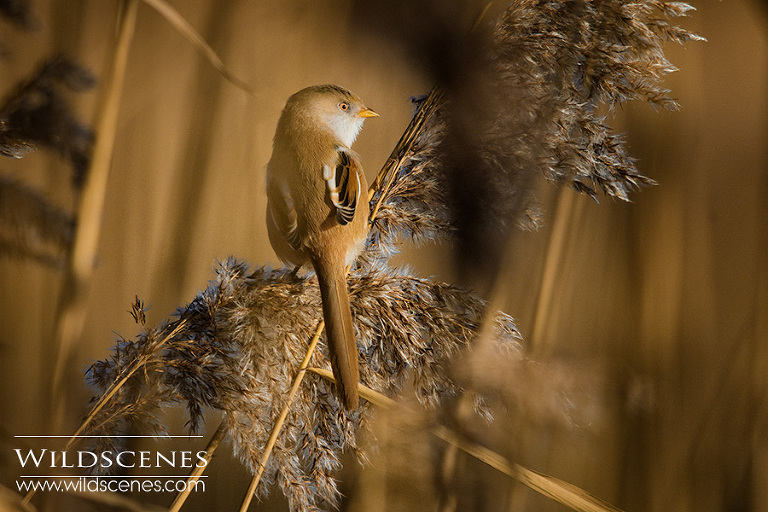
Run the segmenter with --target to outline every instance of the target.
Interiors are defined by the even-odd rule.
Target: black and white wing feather
[[[360,176],[362,169],[359,161],[355,155],[345,148],[339,147],[337,152],[338,158],[335,168],[328,165],[323,168],[323,175],[331,201],[336,209],[336,219],[339,224],[346,225],[353,220],[356,208],[362,192]]]

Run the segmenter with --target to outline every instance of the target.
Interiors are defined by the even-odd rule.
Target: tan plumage
[[[367,183],[358,156],[350,148],[366,118],[379,115],[364,106],[359,97],[343,88],[331,84],[305,88],[289,98],[279,120],[273,144],[273,153],[267,168],[267,223],[270,242],[281,261],[299,266],[311,264],[317,275],[321,294],[330,358],[340,398],[348,409],[355,408],[358,402],[357,385],[359,380],[358,357],[346,283],[346,267],[352,263],[362,249],[368,229]]]

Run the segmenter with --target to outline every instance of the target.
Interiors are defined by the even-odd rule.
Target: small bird
[[[267,167],[267,224],[270,243],[282,262],[300,267],[310,262],[318,278],[331,363],[339,396],[347,410],[356,408],[358,403],[357,387],[359,379],[358,356],[346,283],[346,270],[354,261],[362,249],[367,235],[369,210],[366,180],[358,155],[350,149],[366,118],[377,117],[377,113],[366,107],[358,96],[346,89],[335,85],[319,85],[303,89],[289,98],[280,116],[273,142],[273,152]]]

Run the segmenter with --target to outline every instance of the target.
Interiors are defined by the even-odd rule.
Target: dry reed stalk
[[[438,425],[431,428],[433,434],[455,448],[462,451],[502,473],[518,481],[533,490],[558,502],[578,512],[623,512],[619,509],[605,502],[576,486],[547,475],[531,470],[519,464],[511,462],[496,452],[480,444],[465,438],[453,430],[443,425]],[[400,406],[394,400],[362,384],[358,384],[358,389],[360,396],[381,408],[391,408]],[[331,382],[335,382],[332,372],[324,369],[310,368],[308,370]]]
[[[138,10],[138,0],[127,0],[121,5],[119,29],[112,60],[106,78],[96,126],[97,139],[85,185],[82,192],[77,218],[77,229],[65,275],[65,281],[59,303],[55,333],[57,355],[54,359],[52,397],[61,397],[63,372],[82,330],[87,310],[88,289],[92,275],[98,245],[112,154],[116,137],[118,113],[128,58]],[[254,93],[247,84],[228,71],[219,57],[182,16],[163,0],[142,0],[156,10],[197,48],[226,79],[249,94]],[[106,404],[146,361],[140,359],[106,391],[64,447],[63,451],[68,450]],[[182,319],[171,332],[156,345],[155,350],[160,350],[168,340],[184,329],[185,323]],[[63,420],[62,401],[52,400],[54,426]],[[24,503],[29,503],[36,491],[31,490],[24,496]]]
[[[306,354],[292,384],[285,406],[276,420],[271,432],[256,472],[250,484],[240,508],[240,512],[245,512],[248,508],[263,474],[267,462],[271,455],[281,429],[292,405],[297,392],[306,374],[309,367],[309,363],[313,355],[318,342],[325,326],[324,320],[320,320],[312,338],[308,346]]]
[[[97,139],[86,184],[82,194],[77,219],[77,229],[60,299],[55,336],[58,351],[53,372],[53,396],[60,396],[62,374],[75,344],[80,335],[85,321],[87,294],[99,241],[104,203],[115,138],[122,89],[138,6],[137,0],[126,0],[123,6],[118,37],[113,58],[104,88],[103,102],[99,108],[99,115],[96,126]],[[183,17],[164,0],[142,0],[158,12],[200,51],[213,66],[232,84],[252,95],[253,91],[248,85],[229,71],[215,52]],[[53,413],[55,425],[60,421],[62,413],[60,408]],[[54,400],[54,404],[63,404]]]
[[[205,449],[205,464],[201,466],[196,465],[194,469],[190,474],[186,480],[187,484],[184,490],[178,493],[167,512],[178,512],[182,507],[191,493],[192,487],[192,483],[198,481],[207,468],[215,452],[226,434],[226,417],[220,423],[217,429],[207,445]]]
[[[205,40],[183,16],[172,6],[164,0],[141,0],[154,9],[164,18],[203,55],[224,78],[236,87],[251,95],[255,94],[252,88],[244,81],[239,78],[227,68],[223,61]]]
[[[574,232],[573,227],[578,224],[584,208],[584,201],[578,201],[573,191],[563,188],[558,191],[557,205],[554,214],[551,233],[547,240],[544,259],[544,264],[541,272],[540,281],[536,296],[536,304],[534,310],[531,330],[526,339],[531,350],[539,357],[545,356],[546,347],[541,346],[546,339],[546,331],[547,323],[552,316],[552,306],[559,270],[563,268],[566,252],[566,244]]]
[[[140,358],[135,360],[132,365],[124,369],[107,390],[102,395],[73,435],[69,438],[63,449],[57,453],[55,460],[57,464],[62,453],[70,449],[78,439],[80,435],[90,427],[94,419],[104,407],[120,390],[132,376],[143,368],[146,363],[147,359]],[[182,320],[164,337],[156,343],[151,352],[152,354],[164,347],[167,342],[182,331],[186,326],[186,321]],[[31,489],[24,497],[24,502],[28,503],[35,494],[35,490]]]
[[[134,364],[125,371],[121,373],[110,388],[104,393],[75,433],[69,440],[63,451],[68,450],[72,445],[78,436],[86,429],[90,427],[90,424],[99,412],[126,383],[134,374],[143,369],[150,356],[164,347],[168,341],[184,330],[186,326],[186,321],[182,319],[174,327],[170,332],[156,343],[147,354],[136,360]]]
[[[368,387],[361,383],[358,383],[358,391],[360,396],[367,401],[381,408],[389,408],[397,405],[396,401],[383,394]],[[336,382],[332,372],[323,368],[310,367],[306,370],[317,375],[331,382]]]
[[[438,426],[433,429],[433,434],[493,468],[525,485],[531,489],[560,503],[578,512],[622,512],[621,510],[595,497],[578,487],[550,476],[534,471],[512,462],[495,452],[479,444],[464,438],[455,432],[443,426]]]
[[[53,429],[60,426],[63,420],[65,401],[64,370],[69,364],[78,340],[82,332],[87,312],[88,292],[94,269],[100,236],[106,192],[115,138],[120,100],[136,18],[138,0],[127,0],[121,4],[122,12],[116,44],[105,82],[96,127],[97,137],[89,170],[80,200],[77,216],[77,229],[64,277],[61,295],[59,299],[54,336],[54,352],[50,404]]]
[[[439,107],[442,98],[442,94],[436,85],[429,93],[412,118],[409,124],[372,184],[369,189],[369,201],[371,201],[375,193],[379,192],[380,196],[371,210],[371,220],[376,219],[380,207],[392,186],[397,176],[397,172],[404,164],[407,158],[413,154],[416,141]]]

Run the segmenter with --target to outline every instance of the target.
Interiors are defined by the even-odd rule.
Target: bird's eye
[[[348,110],[350,106],[349,103],[345,102],[341,102],[338,106],[340,110],[345,111],[347,111]]]

